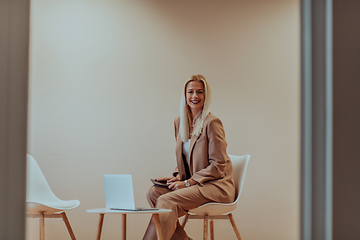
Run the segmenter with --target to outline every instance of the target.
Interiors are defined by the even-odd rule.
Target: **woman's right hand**
[[[159,181],[166,181],[168,184],[176,181],[179,181],[180,179],[179,175],[175,176],[177,177],[171,177],[161,178],[157,178],[154,180]]]
[[[162,182],[166,182],[172,179],[172,177],[167,177],[165,178],[156,178],[155,181]]]
[[[169,185],[174,182],[177,181],[181,180],[180,179],[179,175],[175,176],[177,177],[172,177],[171,179],[167,180],[167,182]]]

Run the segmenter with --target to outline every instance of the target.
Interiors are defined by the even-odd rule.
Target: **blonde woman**
[[[191,240],[179,223],[178,218],[186,214],[187,211],[209,202],[230,203],[234,201],[235,191],[233,180],[233,171],[230,159],[226,152],[227,144],[225,137],[224,129],[221,121],[209,112],[211,96],[210,88],[207,81],[203,75],[194,75],[185,83],[180,106],[180,116],[174,120],[175,130],[176,150],[175,148],[177,166],[172,177],[155,179],[158,181],[167,181],[167,188],[155,185],[150,188],[147,194],[147,198],[151,207],[170,209],[173,212],[160,214],[160,223],[164,240]],[[155,227],[155,223],[151,220],[144,236],[143,240],[153,240],[157,239]]]

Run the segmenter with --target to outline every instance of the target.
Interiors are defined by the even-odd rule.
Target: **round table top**
[[[95,209],[89,209],[85,211],[90,213],[107,214],[150,214],[161,213],[170,212],[173,210],[167,209],[162,209],[152,208],[154,209],[148,208],[144,208],[147,210],[113,210],[109,208],[99,208]]]

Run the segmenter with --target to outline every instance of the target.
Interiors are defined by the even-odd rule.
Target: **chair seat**
[[[236,203],[227,204],[221,203],[207,203],[195,209],[189,210],[189,214],[193,214],[202,216],[209,215],[207,216],[222,215],[228,213],[236,209],[237,205]]]
[[[35,214],[40,212],[44,212],[48,214],[69,210],[75,208],[81,204],[78,200],[67,200],[69,201],[60,200],[58,201],[46,202],[32,201],[28,201],[26,204],[26,208],[28,213],[30,213]]]

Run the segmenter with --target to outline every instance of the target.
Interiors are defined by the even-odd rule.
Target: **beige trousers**
[[[196,208],[202,205],[211,201],[205,198],[200,192],[198,185],[194,185],[190,187],[178,190],[172,191],[164,187],[152,186],[149,190],[147,194],[147,199],[151,207],[170,209],[172,210],[172,212],[166,213],[160,213],[159,216],[163,239],[166,240],[185,240],[189,239],[186,233],[179,223],[178,218],[186,214],[188,210]],[[153,219],[151,219],[147,229],[143,238],[143,240],[156,240],[157,238],[156,232],[155,223]]]

